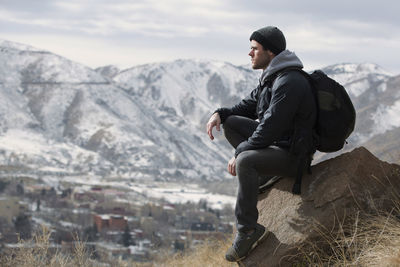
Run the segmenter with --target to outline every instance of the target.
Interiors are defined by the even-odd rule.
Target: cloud
[[[219,1],[202,1],[198,3],[194,1],[171,0],[166,2],[150,0],[144,0],[133,3],[126,1],[99,1],[95,2],[89,1],[70,1],[40,2],[41,8],[35,9],[28,8],[22,12],[14,5],[3,7],[0,11],[3,15],[0,20],[31,26],[35,25],[54,29],[92,34],[113,35],[131,33],[129,34],[152,35],[168,38],[186,36],[198,36],[214,30],[234,32],[234,27],[225,26],[230,21],[244,19],[245,13],[226,9]],[[222,21],[226,23],[221,26]]]
[[[393,0],[367,1],[361,0],[355,0],[351,1],[345,0],[326,1],[314,0],[295,1],[289,0],[271,1],[273,0],[254,0],[250,3],[239,0],[232,0],[230,5],[235,6],[239,9],[244,9],[258,15],[278,13],[287,14],[283,20],[290,18],[292,16],[299,18],[296,22],[301,23],[307,21],[313,21],[316,25],[323,24],[327,21],[338,20],[349,20],[365,21],[371,23],[381,23],[391,25],[398,25],[398,10],[400,10],[400,2]],[[269,23],[267,15],[264,23]]]
[[[314,0],[296,1],[283,0],[279,1],[263,0],[255,0],[248,2],[237,0],[206,0],[202,1],[192,0],[170,0],[166,1],[152,0],[138,0],[134,1],[122,0],[109,1],[105,0],[44,0],[38,1],[18,0],[10,1],[0,0],[2,4],[0,8],[0,21],[3,25],[2,30],[4,34],[29,34],[33,32],[43,36],[62,36],[67,39],[76,40],[96,40],[107,45],[110,49],[119,50],[122,43],[146,51],[151,48],[159,58],[153,55],[152,60],[165,60],[167,53],[171,57],[212,57],[226,61],[247,63],[248,39],[252,31],[267,25],[276,25],[282,29],[288,39],[288,48],[295,51],[313,65],[324,64],[332,64],[336,61],[372,61],[391,68],[400,69],[393,56],[400,45],[400,30],[397,12],[400,8],[400,4],[395,1],[382,0],[378,2],[357,0],[353,1],[336,0],[327,2]],[[46,47],[47,43],[39,46]]]
[[[86,10],[86,6],[82,5],[82,2],[73,2],[71,1],[67,2],[55,1],[53,4],[53,6],[57,9],[58,9],[69,12],[81,12],[85,10]]]
[[[134,65],[160,61],[169,61],[174,59],[175,53],[171,54],[165,53],[166,50],[155,47],[136,46],[131,43],[108,41],[101,39],[89,37],[78,37],[50,34],[52,35],[36,34],[27,34],[23,35],[2,33],[0,32],[1,36],[3,36],[7,39],[24,44],[29,43],[34,47],[43,50],[49,51],[85,65],[94,68],[101,66],[110,64],[115,65],[121,68],[127,68]]]

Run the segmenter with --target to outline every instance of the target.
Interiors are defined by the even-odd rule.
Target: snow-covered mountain
[[[362,143],[379,157],[385,160],[392,162],[400,163],[400,144],[398,140],[400,140],[400,76],[395,76],[388,79],[378,87],[372,88],[360,96],[365,100],[364,105],[357,110],[358,120],[356,127],[356,136],[360,137]]]
[[[248,94],[257,84],[260,73],[243,66],[235,66],[226,62],[191,60],[177,60],[173,62],[143,65],[121,71],[112,65],[94,70],[54,54],[27,46],[0,40],[0,165],[13,165],[38,174],[116,177],[131,179],[202,179],[213,180],[227,177],[226,164],[233,151],[220,135],[211,143],[205,132],[205,123],[213,111],[220,106],[230,106]],[[358,113],[356,131],[350,141],[351,147],[363,144],[375,146],[374,138],[390,133],[394,136],[398,136],[400,100],[400,77],[394,77],[375,64],[363,64],[337,64],[323,69],[332,77],[344,84],[355,104]],[[386,150],[380,154],[385,156]]]
[[[256,86],[260,73],[252,70],[248,67],[237,67],[228,63],[208,61],[209,62],[190,60],[179,60],[169,63],[141,65],[121,72],[113,78],[132,95],[137,95],[145,101],[149,100],[152,107],[159,110],[165,110],[189,119],[200,127],[203,127],[211,111],[220,106],[229,106],[237,102],[247,94]],[[376,64],[368,63],[357,64],[351,63],[344,63],[326,67],[322,70],[343,85],[348,91],[357,111],[357,118],[356,129],[349,141],[349,149],[367,142],[376,135],[400,126],[397,122],[396,113],[390,110],[396,109],[393,96],[389,99],[392,103],[376,101],[380,96],[384,97],[391,89],[385,90],[389,87],[394,88],[392,81],[392,75]],[[380,117],[388,112],[395,115],[386,121]]]
[[[323,69],[328,75],[336,80],[344,86],[348,92],[357,111],[356,133],[352,135],[352,141],[358,144],[362,143],[374,135],[381,131],[374,118],[378,108],[377,104],[379,104],[377,98],[385,92],[391,74],[386,71],[376,64],[365,63],[363,64],[339,64],[327,67]]]
[[[184,118],[197,125],[203,129],[205,122],[212,111],[221,106],[229,106],[237,102],[256,86],[260,73],[244,67],[236,66],[226,62],[210,61],[188,60],[177,60],[169,63],[151,64],[138,66],[121,72],[113,79],[122,86],[129,94],[138,96],[149,104],[152,108],[170,113]]]
[[[227,151],[208,141],[204,132],[200,132],[183,118],[167,111],[158,111],[137,96],[130,94],[117,83],[91,69],[51,53],[3,41],[0,44],[0,122],[0,160],[5,164],[25,166],[36,172],[79,173],[106,176],[123,176],[131,178],[142,178],[149,177],[161,179],[180,176],[195,179],[217,179],[223,177],[222,171]]]
[[[381,133],[385,133],[384,127],[380,123],[387,123],[391,124],[396,121],[396,116],[389,117],[385,120],[380,119],[377,121],[377,115],[380,114],[380,109],[379,104],[385,105],[384,110],[390,110],[393,103],[387,102],[384,104],[378,100],[387,93],[387,88],[393,88],[392,81],[394,76],[376,64],[368,63],[357,64],[351,63],[345,63],[343,64],[336,64],[323,68],[323,71],[340,83],[345,87],[356,109],[357,114],[355,131],[350,137],[344,150],[326,155],[317,154],[316,158],[320,160],[337,155],[361,145],[365,146],[371,151],[383,159],[393,161],[400,161],[400,156],[396,158],[387,156],[385,152],[381,153],[378,147],[368,142]],[[394,123],[393,127],[399,127],[400,123]]]

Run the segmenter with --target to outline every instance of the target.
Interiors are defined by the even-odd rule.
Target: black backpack
[[[335,152],[342,149],[347,139],[353,131],[355,126],[356,114],[354,107],[351,100],[344,87],[320,70],[316,70],[311,74],[302,71],[310,81],[317,104],[317,119],[315,127],[316,139],[316,150],[323,152]]]
[[[317,70],[310,74],[298,68],[289,68],[282,71],[293,70],[300,71],[309,81],[313,91],[317,107],[317,116],[315,128],[314,139],[315,149],[322,152],[335,152],[342,149],[347,139],[353,131],[355,126],[356,113],[353,105],[344,87],[334,80],[329,77],[321,70]],[[294,194],[301,194],[301,181],[304,168],[308,165],[309,174],[311,171],[310,167],[311,163],[311,157],[305,152],[299,159],[299,164],[295,183],[292,190]]]

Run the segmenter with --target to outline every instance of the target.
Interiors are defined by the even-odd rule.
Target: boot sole
[[[238,262],[246,258],[255,247],[260,243],[268,236],[270,232],[266,230],[265,231],[261,237],[255,242],[245,256],[242,257],[236,260],[236,262]]]

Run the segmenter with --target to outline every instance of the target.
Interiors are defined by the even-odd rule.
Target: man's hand
[[[236,158],[234,157],[232,157],[230,161],[228,163],[228,171],[232,176],[236,176]]]
[[[212,134],[213,127],[216,127],[217,131],[221,131],[220,130],[221,119],[218,113],[216,111],[210,118],[207,124],[207,132],[211,140],[215,139],[214,138],[214,136]]]

